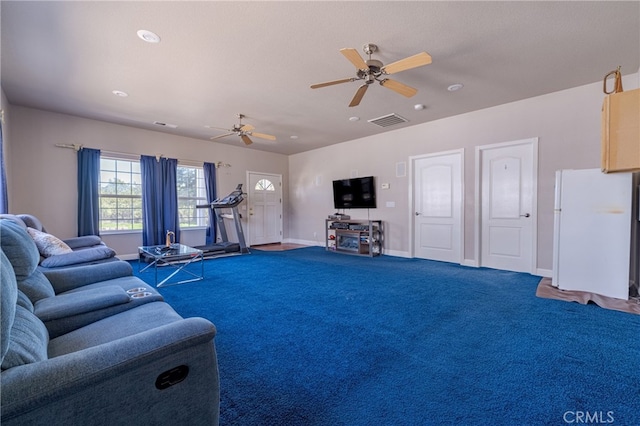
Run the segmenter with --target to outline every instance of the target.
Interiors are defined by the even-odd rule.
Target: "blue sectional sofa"
[[[153,288],[143,283],[133,275],[131,265],[126,262],[119,260],[105,264],[89,265],[43,271],[38,265],[40,256],[35,243],[20,225],[12,221],[0,219],[0,246],[14,268],[19,289],[34,306],[34,313],[47,327],[50,338],[56,337],[108,316],[131,309],[139,305],[155,301],[163,301],[162,296]]]
[[[119,260],[114,250],[106,245],[99,236],[93,235],[77,237],[62,240],[48,233],[38,218],[29,214],[1,214],[0,219],[10,220],[21,226],[36,242],[40,255],[39,265],[42,270],[108,262]]]
[[[134,424],[173,425],[178,424],[217,425],[219,413],[219,381],[214,339],[217,330],[212,323],[202,318],[181,318],[153,289],[132,275],[129,264],[121,261],[53,271],[43,274],[37,267],[38,252],[26,232],[12,221],[0,220],[0,355],[1,365],[0,424],[5,425],[123,425]],[[105,266],[113,268],[111,277]]]

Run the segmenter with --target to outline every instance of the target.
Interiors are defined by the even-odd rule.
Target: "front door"
[[[413,216],[414,224],[414,256],[420,258],[450,262],[461,263],[462,257],[462,225],[463,207],[462,172],[463,156],[462,151],[457,151],[414,158],[413,164],[414,210]]]
[[[249,246],[282,242],[282,180],[280,175],[265,174],[261,173],[248,172],[248,214]]]
[[[535,241],[537,169],[537,138],[509,143],[478,147],[477,156],[479,161],[481,210],[480,242],[481,246],[480,259],[480,266],[513,271],[534,273],[535,263]]]

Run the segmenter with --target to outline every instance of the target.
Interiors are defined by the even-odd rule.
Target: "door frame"
[[[415,221],[414,212],[416,211],[414,191],[415,169],[415,162],[422,159],[438,157],[456,154],[460,154],[461,164],[461,185],[462,205],[460,217],[460,256],[459,263],[462,264],[465,257],[464,252],[465,226],[464,228],[465,218],[465,186],[464,171],[465,167],[464,148],[419,155],[409,157],[409,164],[408,201],[409,207],[408,211],[409,237],[409,258],[415,258]]]
[[[246,226],[247,246],[250,247],[252,239],[251,230],[251,215],[249,215],[249,204],[251,203],[250,196],[250,178],[253,173],[255,175],[270,176],[277,178],[280,185],[280,196],[279,219],[279,227],[280,235],[279,242],[282,243],[284,239],[283,218],[283,206],[284,202],[283,181],[282,174],[264,172],[252,171],[246,170],[246,191],[243,191],[247,194]]]
[[[483,152],[487,150],[511,147],[521,145],[532,145],[532,151],[532,222],[531,227],[532,231],[530,273],[535,274],[537,269],[537,246],[538,232],[537,228],[538,216],[537,202],[538,196],[538,137],[524,139],[492,144],[476,146],[475,159],[475,187],[474,204],[475,218],[474,223],[475,257],[474,266],[478,267],[482,266],[482,199],[481,195],[482,191],[482,178],[483,172],[481,159]]]

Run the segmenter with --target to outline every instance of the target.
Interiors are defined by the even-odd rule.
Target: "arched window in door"
[[[256,184],[254,190],[259,191],[275,191],[275,188],[272,182],[267,179],[260,179]]]

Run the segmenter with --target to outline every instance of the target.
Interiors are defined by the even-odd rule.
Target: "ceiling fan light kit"
[[[379,60],[371,58],[371,54],[378,50],[378,46],[372,43],[368,43],[363,46],[363,52],[369,56],[365,61],[355,48],[344,48],[339,50],[343,55],[348,60],[356,67],[356,77],[337,80],[311,85],[312,89],[361,80],[365,81],[357,90],[348,107],[353,107],[359,105],[369,86],[376,81],[382,86],[392,90],[406,97],[412,97],[417,93],[417,89],[386,77],[386,76],[410,69],[430,64],[432,60],[431,56],[426,52],[422,52],[412,56],[392,63],[386,66]]]

